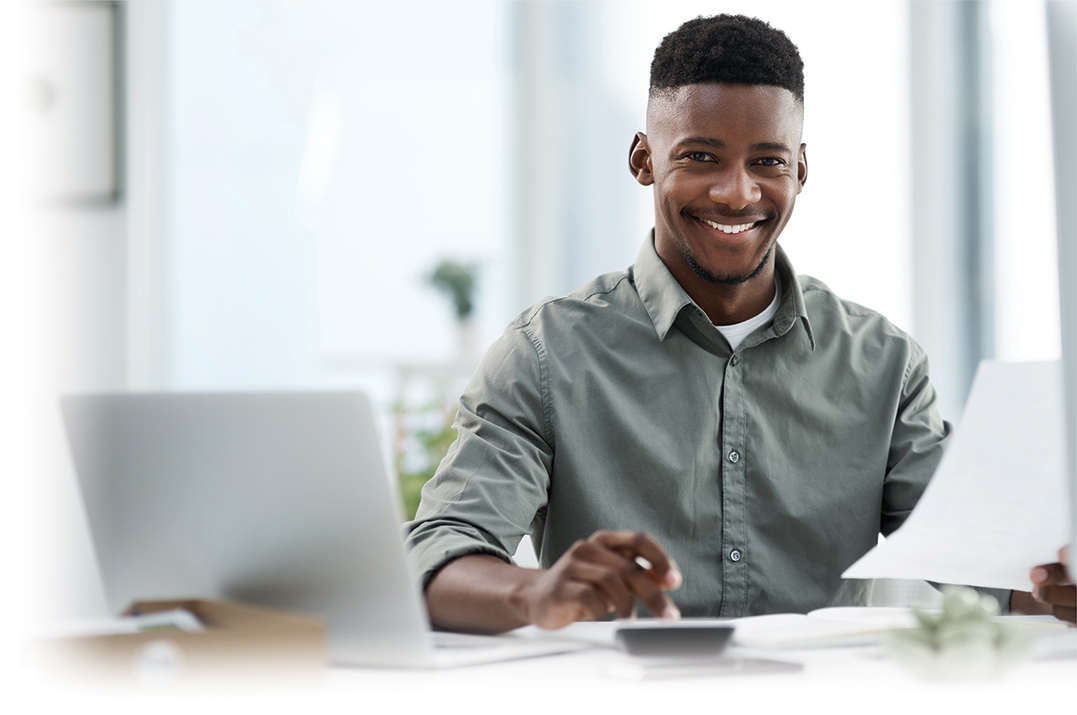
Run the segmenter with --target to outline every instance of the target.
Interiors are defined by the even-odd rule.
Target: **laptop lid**
[[[419,592],[406,567],[401,536],[399,499],[386,474],[369,399],[357,392],[293,393],[249,394],[121,394],[70,396],[61,399],[62,412],[110,609],[118,613],[134,600],[188,597],[232,600],[313,614],[326,620],[331,661],[341,664],[420,665],[430,654],[427,620]]]

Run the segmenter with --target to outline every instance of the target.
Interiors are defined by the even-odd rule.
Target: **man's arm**
[[[576,621],[600,619],[614,612],[623,619],[633,615],[637,598],[657,617],[678,619],[679,611],[662,591],[677,589],[683,581],[679,569],[651,537],[639,532],[621,531],[600,531],[585,541],[577,541],[549,570],[523,569],[490,555],[478,554],[459,557],[440,569],[428,583],[425,594],[432,623],[441,628],[460,631],[497,633],[532,624],[547,629],[557,629]]]

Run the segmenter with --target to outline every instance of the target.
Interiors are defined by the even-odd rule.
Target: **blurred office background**
[[[1010,0],[942,2],[608,0],[543,2],[502,0],[185,2],[35,3],[4,8],[11,41],[24,49],[6,74],[19,99],[3,105],[29,141],[19,143],[31,180],[10,183],[32,207],[6,231],[11,260],[30,266],[29,278],[5,288],[23,294],[29,307],[12,338],[32,388],[27,399],[35,502],[24,538],[35,557],[26,565],[38,612],[51,618],[99,613],[103,606],[54,400],[62,392],[107,390],[237,390],[362,388],[381,406],[387,453],[393,451],[399,405],[458,389],[475,359],[517,313],[545,295],[566,293],[592,276],[631,264],[651,223],[651,194],[627,173],[627,149],[634,132],[643,130],[650,58],[661,37],[695,15],[744,11],[784,29],[799,46],[806,64],[806,140],[811,174],[782,242],[799,271],[821,278],[842,296],[879,310],[922,342],[929,354],[944,416],[957,422],[978,359],[1057,359],[1060,344],[1045,10],[1041,3]],[[475,310],[465,329],[427,277],[445,259],[477,267]]]

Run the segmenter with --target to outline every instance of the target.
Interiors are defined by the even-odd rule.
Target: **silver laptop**
[[[469,664],[573,650],[573,643],[511,636],[495,638],[431,633],[420,593],[406,566],[398,496],[385,471],[370,403],[362,393],[292,393],[250,394],[128,394],[67,396],[60,403],[110,609],[118,613],[132,601],[194,597],[230,600],[296,611],[321,617],[327,624],[330,660],[335,664],[405,667],[437,667]]]

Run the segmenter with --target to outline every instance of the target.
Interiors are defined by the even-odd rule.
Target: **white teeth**
[[[755,222],[747,224],[735,225],[724,225],[704,219],[703,221],[711,227],[729,234],[733,234],[742,232],[752,228],[755,224]]]

